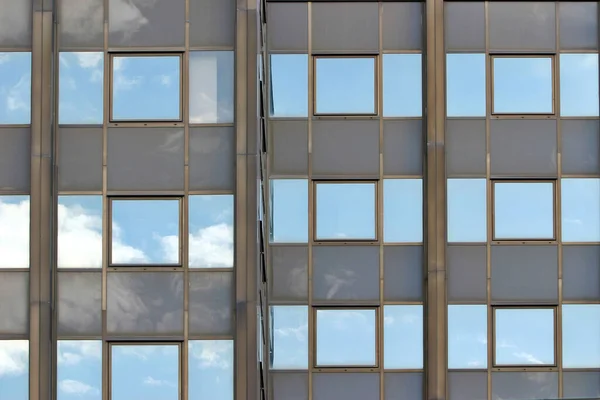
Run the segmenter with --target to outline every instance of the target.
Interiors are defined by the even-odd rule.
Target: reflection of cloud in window
[[[61,392],[69,394],[80,395],[100,395],[100,390],[82,382],[75,380],[70,379],[66,379],[62,380],[58,383],[58,388]]]
[[[144,379],[143,384],[151,386],[166,386],[175,387],[178,386],[174,383],[170,382],[166,380],[156,379],[150,376],[149,376]]]
[[[190,123],[233,123],[233,84],[234,80],[233,65],[233,52],[227,51],[208,51],[204,52],[191,52],[189,61],[190,65]]]
[[[7,202],[6,199],[0,199],[0,253],[3,257],[0,257],[0,268],[27,268],[29,263],[29,200],[23,200],[17,203]]]
[[[109,12],[110,30],[111,32],[122,33],[123,37],[125,40],[129,38],[143,26],[149,23],[148,19],[143,14],[143,8],[150,8],[154,6],[158,0],[109,0]]]
[[[61,31],[70,36],[77,37],[78,42],[86,42],[103,34],[103,21],[104,13],[102,0],[62,0],[62,5],[60,9],[61,14],[60,19]]]
[[[10,376],[26,374],[28,372],[29,342],[25,340],[5,340],[0,342],[0,379],[4,376]]]
[[[199,367],[204,369],[209,368],[228,369],[232,367],[233,349],[233,342],[228,340],[198,340],[198,341],[189,341],[189,352],[192,363],[197,363]]]
[[[87,359],[101,360],[102,355],[102,346],[101,341],[95,340],[84,340],[80,341],[68,340],[59,340],[57,346],[58,352],[57,356],[58,364],[72,366],[77,365]]]

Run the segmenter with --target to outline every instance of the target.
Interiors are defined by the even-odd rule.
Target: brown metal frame
[[[184,79],[184,62],[189,58],[189,54],[184,60],[184,53],[180,52],[160,52],[114,52],[108,53],[109,63],[109,70],[104,73],[108,73],[110,82],[108,90],[109,106],[109,123],[127,124],[152,123],[166,123],[166,126],[172,126],[172,123],[184,123],[184,106],[185,102],[184,97],[183,83]],[[144,57],[148,58],[167,57],[178,57],[179,61],[179,117],[176,119],[150,119],[146,120],[132,119],[115,119],[113,116],[113,109],[114,103],[113,99],[114,93],[114,58],[133,58],[135,57]]]
[[[557,193],[556,186],[557,184],[555,179],[536,179],[512,180],[508,179],[504,180],[500,179],[491,179],[491,197],[488,201],[490,205],[492,236],[491,240],[494,242],[520,242],[524,243],[529,242],[537,243],[544,242],[555,243],[557,236]],[[553,236],[550,238],[499,238],[495,236],[495,188],[495,184],[501,184],[503,183],[524,184],[541,183],[552,184],[553,190],[553,195],[552,199],[553,203]]]
[[[313,107],[313,114],[309,112],[309,116],[312,115],[319,117],[351,117],[378,116],[380,106],[378,93],[379,89],[378,85],[379,79],[379,71],[380,57],[377,55],[366,55],[362,54],[356,55],[343,54],[339,55],[311,55],[309,52],[309,60],[312,59],[311,68],[313,77],[312,82],[313,96],[309,95],[309,99],[312,103]],[[319,59],[365,59],[363,58],[373,59],[374,77],[374,111],[371,113],[322,113],[318,112],[317,103],[317,64]]]

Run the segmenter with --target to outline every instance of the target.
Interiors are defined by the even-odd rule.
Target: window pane
[[[189,340],[189,357],[188,361],[189,365],[189,389],[189,400],[233,400],[234,390],[234,372],[233,368],[234,358],[234,348],[232,340]]]
[[[0,255],[0,268],[29,268],[30,217],[30,203],[29,196],[0,196]]]
[[[112,199],[112,233],[111,264],[179,264],[179,200],[122,200]]]
[[[169,400],[179,400],[179,345],[111,345],[111,400],[129,400],[133,397],[139,398]]]
[[[419,369],[423,368],[423,307],[420,305],[389,305],[384,307],[384,367],[387,369]]]
[[[26,340],[0,340],[0,360],[2,360],[2,366],[0,370],[0,399],[15,400],[29,400],[29,342]]]
[[[421,179],[385,179],[384,184],[384,242],[423,242],[423,184]]]
[[[271,88],[271,97],[270,114],[274,117],[308,117],[308,55],[304,54],[295,54],[293,55],[271,55],[270,60]]]
[[[80,399],[93,400],[102,398],[102,341],[88,341],[58,340],[58,345],[57,370],[57,400],[63,400]]]
[[[318,309],[316,327],[316,362],[317,366],[375,366],[377,362],[376,357],[376,311],[372,309]]]
[[[103,124],[103,72],[104,68],[103,53],[97,52],[61,52],[60,56],[59,73],[59,124]]]
[[[351,58],[345,57],[315,58],[316,72],[315,114],[376,114],[375,97],[375,58],[369,57]]]
[[[553,365],[555,361],[554,350],[555,346],[554,339],[555,335],[554,328],[554,310],[550,308],[540,309],[529,308],[531,309],[508,308],[495,310],[495,365]]]
[[[234,53],[230,51],[191,51],[189,65],[190,76],[189,99],[189,113],[190,123],[232,123],[234,119]]]
[[[532,113],[552,114],[553,110],[553,72],[552,59],[548,57],[527,58],[523,57],[494,57],[493,62],[493,113],[515,114]]]
[[[586,305],[564,304],[562,308],[563,355],[563,368],[600,368],[600,305],[596,304],[590,304]]]
[[[560,54],[560,110],[561,116],[599,116],[599,101],[598,76],[599,72],[598,61],[598,53],[593,54]]]
[[[285,242],[292,243],[297,242],[304,243],[308,242],[308,180],[271,180],[271,203],[270,238],[271,242]]]
[[[547,239],[554,239],[554,187],[552,182],[503,183],[495,182],[494,187],[494,240]]]
[[[115,56],[112,60],[112,120],[141,120],[181,120],[180,109],[180,64],[181,58],[177,56]]]
[[[358,239],[375,240],[376,236],[376,207],[375,200],[376,183],[318,183],[316,187],[316,240],[354,240]]]
[[[562,201],[562,242],[600,242],[600,179],[562,179],[561,183]]]
[[[487,368],[487,305],[448,305],[448,368],[461,369],[474,369]]]
[[[102,268],[102,196],[58,196],[58,240],[58,268]]]
[[[421,54],[383,54],[383,104],[384,108],[383,115],[386,117],[413,117],[422,115],[422,75]]]
[[[447,54],[446,63],[447,117],[472,116],[486,116],[486,67],[485,62],[486,58],[485,54]]]
[[[233,251],[234,231],[234,195],[200,195],[198,196],[189,196],[189,268],[228,268],[233,267],[234,259]]]
[[[448,227],[447,238],[448,242],[486,242],[487,238],[487,204],[486,200],[487,196],[487,179],[448,179],[447,184],[447,220]]]
[[[271,358],[271,367],[274,369],[307,369],[308,365],[308,306],[273,306],[270,308],[271,340],[272,351]]]
[[[31,120],[31,53],[27,52],[10,52],[6,53],[0,52],[0,124],[29,124]]]

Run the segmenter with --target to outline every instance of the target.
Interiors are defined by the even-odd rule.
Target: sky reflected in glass
[[[447,54],[446,63],[446,111],[448,117],[486,116],[486,55],[482,53],[480,54]]]
[[[598,54],[560,54],[560,116],[599,116],[599,79]]]
[[[487,238],[487,179],[447,179],[447,238],[448,242],[486,242]]]
[[[189,268],[233,268],[234,260],[233,244],[234,238],[234,195],[195,195],[189,197]]]
[[[58,340],[57,380],[58,384],[57,397],[58,400],[74,400],[83,398],[93,400],[102,398],[102,342],[99,340],[83,340],[79,341],[71,340]]]
[[[209,123],[234,123],[234,51],[191,51],[189,55],[189,72],[190,76],[189,99],[189,115],[190,123],[204,124]]]
[[[423,306],[419,305],[385,305],[384,308],[384,367],[387,369],[418,369],[423,368]]]
[[[30,239],[30,203],[29,196],[18,196],[6,195],[0,197],[0,255],[0,268],[28,268],[30,255],[29,247]]]
[[[59,56],[59,124],[103,124],[103,86],[104,57],[102,52],[62,52]]]
[[[600,304],[564,304],[562,308],[563,340],[563,368],[600,368]]]
[[[0,340],[0,399],[19,400],[29,400],[29,341],[25,340]]]
[[[271,93],[270,115],[274,117],[308,117],[308,54],[274,54],[270,56],[270,65],[271,83],[270,87]]]
[[[189,353],[188,364],[188,396],[190,400],[233,400],[234,396],[234,348],[232,340],[190,340],[188,346]]]
[[[27,52],[0,52],[0,124],[29,124],[31,120],[31,53]]]
[[[272,306],[270,309],[270,322],[271,326],[270,330],[272,351],[270,360],[270,364],[273,369],[308,369],[308,306]]]
[[[102,268],[102,196],[96,196],[58,196],[58,233],[57,240],[58,268]],[[117,244],[115,251],[119,252],[122,244]]]
[[[562,179],[561,183],[562,235],[562,242],[600,242],[600,179]]]
[[[423,183],[421,179],[386,179],[384,182],[383,194],[384,194],[383,204],[384,210],[384,242],[423,242]]]
[[[448,305],[448,368],[461,369],[480,369],[487,368],[487,305]]]
[[[270,225],[270,242],[293,243],[308,243],[308,180],[301,179],[293,180],[281,180],[271,180],[271,195],[270,210],[271,214]]]
[[[383,54],[383,117],[418,117],[422,116],[422,91],[423,93],[421,54]]]

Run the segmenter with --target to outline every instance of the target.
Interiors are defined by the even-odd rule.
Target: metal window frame
[[[158,268],[180,269],[184,266],[183,261],[183,257],[184,223],[183,219],[184,213],[184,200],[183,196],[107,196],[108,207],[107,214],[108,225],[107,238],[108,246],[107,257],[107,268],[113,269],[118,268],[124,268],[128,270],[139,268],[143,270],[148,269],[154,271]],[[157,200],[178,201],[178,255],[178,263],[147,263],[143,264],[139,263],[113,263],[112,257],[113,219],[113,201],[139,201],[148,202]]]
[[[514,179],[492,179],[490,181],[491,191],[491,195],[488,201],[490,205],[491,223],[491,242],[523,242],[521,243],[532,242],[536,243],[545,242],[555,243],[558,237],[557,233],[558,229],[557,219],[558,221],[557,180],[555,179],[524,179],[520,180]],[[497,237],[495,232],[496,224],[496,197],[495,199],[496,193],[495,188],[497,183],[528,184],[536,184],[541,183],[548,184],[552,184],[552,189],[553,193],[552,197],[553,205],[553,212],[552,216],[553,220],[553,236],[549,238],[507,238]]]
[[[558,358],[558,306],[528,305],[501,306],[491,305],[492,333],[492,355],[491,364],[488,360],[488,363],[494,371],[502,371],[506,369],[518,368],[523,369],[524,367],[527,371],[538,370],[549,371],[547,370],[556,371],[559,365]],[[532,310],[553,310],[553,364],[497,364],[496,361],[497,346],[496,333],[496,326],[497,322],[496,313],[499,310],[515,310],[519,311]]]
[[[184,96],[183,83],[184,71],[184,52],[180,51],[176,52],[118,52],[107,52],[109,65],[108,78],[109,76],[108,95],[109,106],[108,113],[108,123],[121,125],[130,124],[150,123],[185,123],[183,118],[185,101]],[[177,57],[179,62],[179,114],[177,118],[173,119],[115,119],[114,116],[114,77],[115,73],[114,68],[114,58],[135,58],[137,57],[144,58],[173,57]],[[188,53],[185,53],[186,58]]]
[[[378,91],[380,55],[376,54],[371,55],[363,54],[358,54],[354,55],[350,54],[332,55],[325,55],[313,54],[311,57],[309,54],[309,59],[311,63],[312,74],[313,78],[312,81],[313,96],[310,100],[313,106],[313,111],[312,115],[318,117],[365,117],[363,116],[377,117],[380,113],[379,108],[380,110]],[[317,64],[320,59],[326,59],[341,60],[346,59],[350,60],[357,59],[373,59],[373,72],[374,80],[373,84],[374,108],[373,112],[355,113],[322,113],[318,111],[317,97],[318,99],[317,82],[318,78],[317,76],[318,68]],[[311,114],[309,109],[309,118]]]
[[[341,369],[345,373],[349,369],[367,369],[375,372],[382,364],[381,359],[380,328],[379,320],[380,322],[381,307],[377,306],[365,306],[348,304],[343,306],[330,306],[314,305],[309,308],[309,319],[311,319],[314,327],[312,332],[313,342],[314,345],[309,350],[312,354],[313,364],[311,367],[318,372],[340,372]],[[341,312],[348,311],[357,311],[355,310],[366,311],[374,311],[373,320],[374,331],[375,352],[374,356],[375,360],[375,364],[371,365],[367,364],[358,364],[354,365],[350,364],[320,365],[318,361],[318,311],[337,311]]]
[[[557,99],[557,92],[556,53],[541,53],[537,54],[523,53],[491,53],[486,51],[488,58],[489,56],[490,80],[490,99],[491,105],[490,112],[492,117],[504,117],[517,116],[521,117],[525,116],[534,117],[555,117],[557,113],[557,107],[556,103]],[[520,112],[516,111],[512,112],[495,112],[495,76],[494,72],[495,68],[495,60],[502,58],[523,59],[523,60],[540,58],[545,59],[550,59],[551,63],[551,85],[552,95],[551,102],[552,108],[551,112]]]
[[[314,179],[308,185],[313,187],[311,199],[310,200],[313,205],[312,221],[313,219],[312,230],[312,243],[369,243],[374,244],[378,243],[382,240],[379,236],[379,191],[380,181],[375,179],[369,180],[352,179],[344,180],[320,180]],[[374,207],[373,211],[375,224],[373,228],[374,236],[371,238],[320,238],[318,235],[318,185],[345,185],[350,184],[372,185],[374,193],[373,198],[373,203]]]

